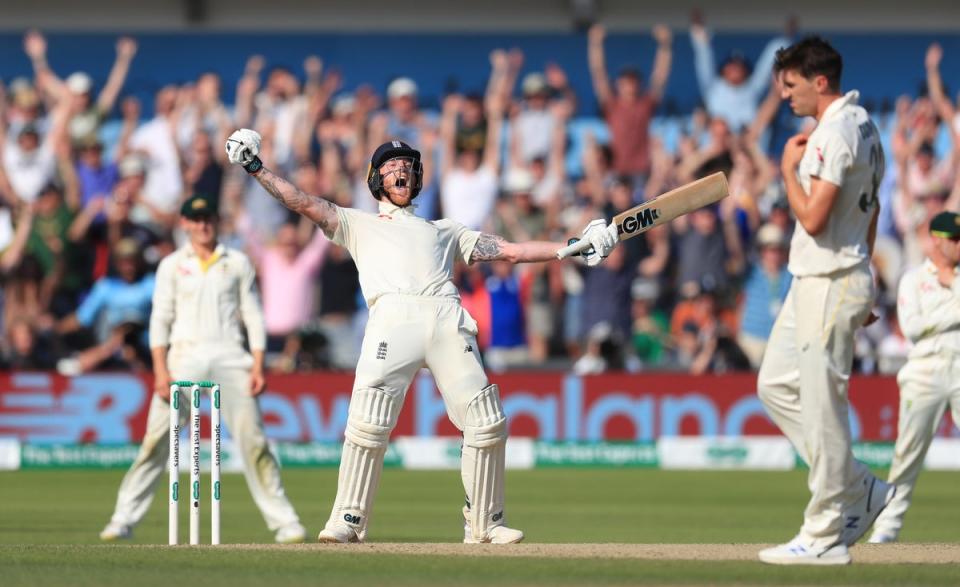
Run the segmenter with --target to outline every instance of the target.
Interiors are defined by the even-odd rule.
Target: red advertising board
[[[559,372],[529,372],[491,375],[491,380],[500,386],[511,434],[549,440],[653,440],[662,436],[691,435],[770,435],[778,432],[766,416],[755,392],[756,375],[692,376],[676,374],[616,374],[582,377]],[[0,435],[36,443],[85,442],[114,443],[138,442],[143,436],[152,383],[148,376],[128,373],[96,373],[68,379],[51,373],[0,373]],[[352,374],[326,373],[271,375],[261,403],[268,435],[278,441],[336,441],[342,437],[353,378]],[[882,441],[895,439],[899,395],[893,377],[853,377],[850,388],[852,433],[855,440]],[[411,384],[394,435],[412,436],[457,435],[457,431],[447,419],[443,401],[429,375],[421,375]],[[937,433],[943,436],[960,435],[946,420]],[[224,390],[226,402],[232,390]]]

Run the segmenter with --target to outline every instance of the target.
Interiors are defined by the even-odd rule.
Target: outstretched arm
[[[321,229],[328,238],[332,238],[338,226],[337,206],[331,202],[321,197],[307,194],[283,178],[275,174],[269,168],[264,167],[252,175],[268,193],[289,209],[310,219]]]
[[[515,264],[529,262],[543,262],[556,259],[557,250],[565,246],[565,244],[542,241],[531,241],[519,243],[512,243],[497,235],[482,233],[475,246],[471,255],[470,263],[502,260]]]

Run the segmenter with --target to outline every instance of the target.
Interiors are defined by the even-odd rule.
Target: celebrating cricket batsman
[[[900,401],[897,439],[888,481],[896,487],[896,494],[875,523],[869,542],[874,543],[895,542],[898,538],[915,484],[931,441],[947,407],[951,407],[954,424],[960,423],[960,336],[960,280],[957,276],[960,259],[960,215],[945,210],[931,220],[929,229],[933,241],[929,256],[922,265],[911,270],[902,277],[898,293],[898,316],[903,333],[914,343],[907,362],[898,374]]]
[[[781,166],[789,203],[798,222],[790,248],[789,269],[794,277],[787,297],[773,329],[758,375],[758,393],[767,411],[809,467],[808,485],[812,493],[800,531],[790,542],[759,552],[760,561],[775,564],[848,564],[851,559],[847,548],[862,536],[895,492],[853,457],[848,416],[848,382],[852,367],[854,333],[870,316],[875,286],[869,266],[879,209],[877,189],[884,172],[884,158],[878,130],[858,102],[858,91],[840,92],[842,56],[820,37],[809,37],[777,52],[774,68],[782,84],[782,98],[789,99],[794,115],[815,117],[818,125],[809,136],[798,134],[785,145]]]
[[[379,215],[336,206],[323,198],[307,194],[262,166],[259,155],[261,137],[254,131],[242,128],[231,135],[225,145],[230,162],[243,166],[279,202],[314,221],[333,242],[348,249],[357,265],[361,287],[370,312],[352,393],[339,473],[338,492],[329,521],[319,535],[319,542],[364,542],[388,442],[413,375],[426,364],[434,375],[451,420],[463,434],[461,474],[466,495],[464,543],[514,543],[523,540],[523,533],[504,524],[504,466],[507,425],[497,386],[489,383],[481,364],[477,341],[477,324],[461,305],[459,294],[452,280],[455,259],[469,262],[504,260],[515,263],[553,260],[563,244],[547,242],[509,243],[499,236],[473,231],[451,220],[428,221],[413,215],[411,204],[422,188],[423,174],[420,152],[400,141],[386,142],[373,152],[367,179],[368,187],[379,204]],[[588,264],[597,265],[618,243],[616,232],[601,219],[592,221],[583,232],[594,248],[586,258]]]

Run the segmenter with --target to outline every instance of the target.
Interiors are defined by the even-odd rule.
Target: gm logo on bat
[[[626,217],[618,227],[618,234],[631,234],[639,230],[653,225],[656,219],[660,218],[660,213],[658,209],[654,208],[648,208],[637,212],[637,214]]]

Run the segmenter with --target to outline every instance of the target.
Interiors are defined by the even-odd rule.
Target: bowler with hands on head
[[[214,381],[220,385],[222,396],[222,414],[240,458],[250,493],[278,543],[304,542],[307,534],[284,491],[278,462],[267,444],[258,397],[265,387],[263,364],[266,335],[253,264],[243,253],[218,242],[216,203],[203,196],[194,196],[183,202],[180,224],[189,242],[162,260],[157,270],[150,325],[150,345],[154,365],[155,387],[149,410],[145,436],[135,461],[121,483],[114,515],[99,537],[108,541],[132,537],[132,529],[146,514],[169,456],[169,391],[173,380]],[[241,320],[246,330],[251,352],[244,350]],[[181,415],[181,423],[188,419],[185,410]]]

